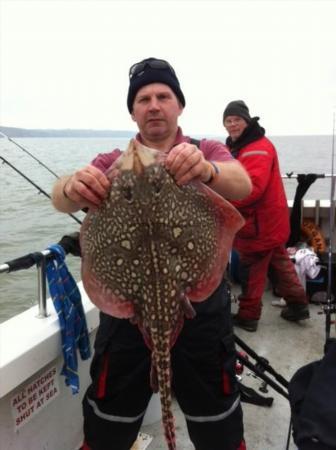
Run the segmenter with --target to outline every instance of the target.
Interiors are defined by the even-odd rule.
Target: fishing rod
[[[332,284],[336,282],[333,276],[332,272],[333,240],[333,236],[335,229],[335,180],[334,171],[335,149],[335,110],[333,113],[333,129],[332,144],[331,165],[332,177],[330,191],[330,205],[329,228],[329,238],[328,261],[328,273],[327,296],[327,301],[324,310],[326,314],[326,327],[325,325],[326,333],[326,351],[328,344],[336,338],[330,338],[331,320],[331,315],[335,310],[335,305],[332,300]]]
[[[41,193],[51,200],[52,200],[51,196],[33,181],[31,179],[18,169],[5,158],[0,155],[0,159],[6,164],[10,167],[25,179],[31,184]],[[78,224],[82,224],[82,223],[77,217],[70,213],[67,214],[74,219]]]
[[[31,157],[58,179],[60,178],[56,173],[40,160],[25,148],[21,145],[8,136],[2,131],[0,131],[0,135],[1,135],[9,141],[15,145]],[[36,184],[14,166],[2,157],[1,158],[2,160],[28,181],[32,184],[38,189],[40,193],[42,193],[48,197],[50,200],[51,198],[49,194],[48,194],[44,191]],[[82,224],[82,222],[74,215],[70,213],[67,214],[74,219],[77,223]],[[87,210],[83,209],[84,212],[87,212]]]
[[[41,165],[53,175],[57,178],[59,178],[59,176],[47,166],[40,160],[31,153],[28,150],[18,143],[1,131],[0,130],[0,135],[1,135],[11,142],[27,154],[31,157]]]

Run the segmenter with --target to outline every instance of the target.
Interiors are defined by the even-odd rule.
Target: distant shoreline
[[[10,138],[29,137],[63,137],[61,138],[70,137],[81,137],[85,138],[92,137],[100,137],[123,138],[121,137],[129,138],[133,137],[136,133],[128,130],[104,130],[82,129],[29,129],[10,127],[6,127],[0,126],[0,131],[8,137]],[[1,134],[0,138],[4,138]]]
[[[32,137],[37,138],[42,137],[58,138],[56,137],[65,138],[88,138],[93,137],[97,138],[101,137],[112,138],[133,138],[137,132],[128,130],[106,130],[84,129],[29,129],[14,127],[10,127],[0,126],[0,131],[10,138],[20,138]],[[271,140],[274,138],[297,138],[319,136],[317,137],[327,136],[325,137],[332,136],[323,134],[321,135],[272,135],[268,136]],[[194,133],[187,134],[198,139],[206,138],[211,139],[216,139],[221,141],[225,138],[222,136],[209,135]],[[5,137],[0,134],[0,138]]]

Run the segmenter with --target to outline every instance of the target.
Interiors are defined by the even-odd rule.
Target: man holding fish
[[[130,67],[127,104],[131,117],[138,124],[139,132],[124,154],[117,149],[109,153],[99,154],[89,165],[58,181],[53,188],[53,205],[62,212],[74,212],[83,208],[90,208],[81,231],[84,286],[93,302],[103,311],[95,343],[95,354],[91,368],[92,383],[83,399],[85,450],[129,450],[136,439],[147,406],[153,391],[160,390],[164,428],[168,449],[175,450],[176,444],[170,398],[171,387],[185,416],[190,438],[197,450],[244,450],[242,413],[235,373],[235,354],[227,282],[222,278],[234,235],[243,223],[242,218],[224,198],[238,201],[251,193],[251,181],[239,162],[234,160],[223,144],[217,141],[203,139],[195,145],[189,137],[183,135],[177,121],[185,106],[185,99],[174,69],[166,60],[148,58]],[[109,264],[102,263],[100,257],[107,247],[110,251],[104,256]],[[145,235],[140,234],[142,225],[148,228]],[[170,351],[168,355],[163,344],[167,344]],[[108,236],[106,229],[115,230]],[[137,245],[132,237],[137,233]]]

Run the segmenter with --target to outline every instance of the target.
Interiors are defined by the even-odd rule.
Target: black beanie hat
[[[242,117],[245,121],[249,123],[251,121],[251,117],[249,113],[249,109],[243,100],[237,100],[233,101],[228,104],[224,111],[223,118],[223,122],[227,116],[232,116],[230,115]]]
[[[173,91],[183,106],[185,106],[185,99],[180,87],[180,85],[174,70],[169,63],[163,60],[154,58],[147,58],[140,62],[133,65],[130,70],[130,82],[127,99],[127,104],[129,112],[132,113],[134,99],[139,89],[151,83],[162,83],[168,85]]]

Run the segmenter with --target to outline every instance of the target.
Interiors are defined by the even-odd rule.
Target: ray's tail
[[[171,365],[170,342],[170,333],[164,332],[163,336],[158,337],[157,333],[152,334],[153,350],[152,357],[152,361],[154,372],[157,378],[157,385],[160,396],[162,413],[162,419],[165,437],[169,450],[177,450],[176,444],[175,425],[174,417],[172,411],[171,379]]]

